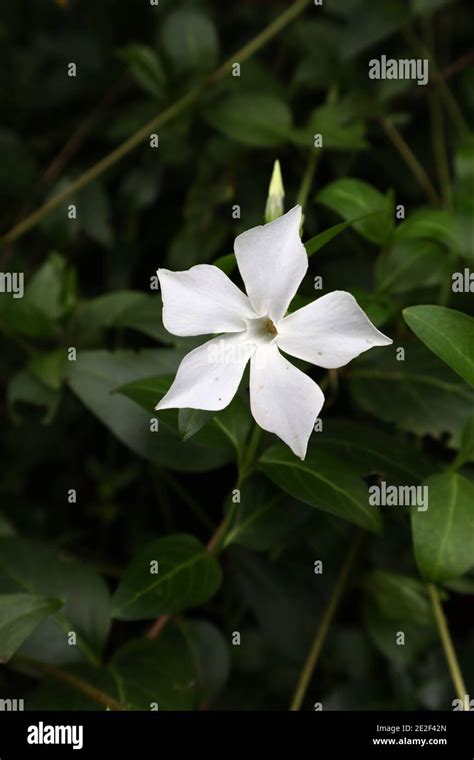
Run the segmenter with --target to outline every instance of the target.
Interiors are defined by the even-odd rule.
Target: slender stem
[[[121,703],[106,693],[98,689],[77,676],[67,672],[49,664],[42,662],[30,657],[16,656],[11,663],[12,665],[25,666],[65,684],[84,694],[93,701],[113,711],[124,711],[128,709],[125,705]]]
[[[252,472],[256,453],[260,439],[261,433],[261,429],[256,425],[254,425],[243,453],[238,462],[238,474],[235,489],[239,489],[244,481]],[[206,547],[206,551],[213,555],[219,555],[226,547],[226,540],[228,533],[232,526],[239,506],[239,502],[231,502],[228,510],[223,519],[210,538]],[[162,631],[171,619],[171,615],[162,615],[155,620],[146,633],[147,638],[154,640]]]
[[[439,186],[443,200],[447,208],[451,208],[451,182],[448,155],[446,145],[444,123],[439,88],[429,90],[428,96],[431,120],[431,135]],[[427,48],[434,51],[435,49],[435,30],[432,16],[429,15],[423,18],[423,32]]]
[[[290,706],[290,711],[298,711],[300,710],[326,637],[340,600],[347,583],[350,571],[363,537],[363,531],[358,529],[350,545],[335,586],[328,604],[324,612],[323,616],[297,684]]]
[[[150,135],[180,114],[193,104],[208,87],[221,79],[230,72],[234,62],[242,63],[265,45],[310,4],[311,0],[298,0],[287,9],[249,42],[236,52],[207,78],[147,123],[134,134],[111,152],[91,167],[61,192],[55,195],[38,209],[14,226],[0,239],[1,244],[15,241],[39,222],[49,213],[74,195],[85,186],[100,176],[139,145],[149,139]]]
[[[316,169],[320,155],[320,149],[314,148],[311,152],[306,167],[297,197],[297,203],[304,209],[313,182]]]
[[[429,99],[431,118],[433,152],[434,152],[439,184],[444,202],[447,208],[451,208],[452,204],[451,182],[448,157],[446,146],[442,110],[438,92],[432,91],[429,95]]]
[[[433,584],[428,584],[428,591],[431,598],[434,614],[445,655],[457,697],[462,700],[464,706],[467,691],[450,634],[448,624],[442,606],[438,590]]]
[[[446,79],[440,71],[437,66],[432,53],[417,37],[411,30],[407,30],[405,34],[408,41],[419,55],[428,59],[438,88],[441,96],[443,98],[446,110],[457,129],[459,134],[462,138],[467,137],[470,133],[469,125],[467,123],[457,102],[447,84]]]
[[[428,175],[423,167],[392,121],[387,117],[380,117],[379,120],[385,132],[408,166],[433,205],[440,206],[440,199],[436,192]]]

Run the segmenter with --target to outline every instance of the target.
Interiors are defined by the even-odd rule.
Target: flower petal
[[[245,284],[250,301],[259,316],[269,316],[275,323],[284,315],[308,268],[308,260],[306,251],[300,239],[301,207],[296,206],[288,212],[270,223],[246,231],[236,238],[234,248],[239,269]]]
[[[245,318],[256,317],[248,298],[219,268],[212,265],[201,264],[181,272],[174,272],[164,269],[158,270],[163,302],[163,323],[168,332],[180,336],[189,336],[225,332],[238,332],[244,330],[246,326]]]
[[[314,381],[287,361],[280,353],[274,343],[267,347],[259,347],[251,359],[250,372],[250,396],[251,410],[255,420],[260,427],[279,436],[301,460],[305,458],[308,441],[318,415],[324,403],[324,394]]]
[[[379,331],[371,322],[350,293],[342,291],[335,291],[321,297],[312,303],[287,316],[279,323],[277,343],[280,349],[294,357],[305,360],[324,368],[340,368],[363,352],[375,346],[391,345],[392,340]]]
[[[174,382],[168,392],[157,405],[155,409],[180,408],[190,408],[215,411],[223,409],[229,404],[238,389],[246,364],[256,348],[255,343],[248,339],[244,333],[220,337],[216,337],[195,349],[186,355],[179,366]]]

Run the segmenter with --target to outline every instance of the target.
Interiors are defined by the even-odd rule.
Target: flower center
[[[277,335],[277,330],[272,320],[268,318],[265,323],[265,327],[268,333],[272,335]]]
[[[278,333],[277,329],[273,321],[267,316],[261,317],[247,320],[247,335],[250,340],[254,340],[256,343],[261,344],[271,343],[277,335]]]

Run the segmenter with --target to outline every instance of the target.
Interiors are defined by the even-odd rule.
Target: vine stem
[[[10,243],[16,240],[42,220],[45,216],[88,184],[100,176],[139,145],[147,140],[151,134],[183,112],[198,99],[203,92],[211,85],[222,79],[231,69],[234,62],[242,63],[248,59],[271,40],[289,23],[294,19],[310,4],[311,0],[298,0],[282,13],[257,35],[229,58],[200,84],[193,88],[154,118],[149,121],[129,138],[87,170],[61,192],[55,195],[38,209],[16,224],[0,239],[0,243]]]
[[[400,154],[412,172],[421,187],[425,192],[431,203],[437,207],[440,206],[440,199],[428,175],[416,156],[395,125],[388,117],[379,117],[379,121],[388,137]]]
[[[315,636],[307,658],[300,675],[290,706],[290,711],[296,711],[300,710],[328,632],[338,606],[339,602],[347,584],[348,578],[363,537],[363,531],[359,529],[356,533],[350,545],[336,583]]]
[[[314,178],[316,169],[320,155],[320,151],[315,148],[311,153],[308,160],[302,182],[297,197],[297,202],[304,210]]]
[[[427,588],[431,599],[434,615],[450,673],[457,696],[461,700],[464,706],[467,691],[451,637],[448,625],[441,602],[438,589],[432,584],[428,584]]]
[[[84,694],[93,701],[113,711],[126,711],[128,708],[123,704],[104,692],[98,689],[77,676],[60,669],[56,667],[29,657],[17,656],[12,662],[13,665],[22,666],[33,669],[38,672],[50,677],[59,682],[64,683],[78,691]]]
[[[261,429],[255,424],[251,432],[246,446],[242,454],[238,460],[238,476],[234,489],[240,489],[244,481],[249,477],[253,470],[255,457],[261,437]],[[206,546],[206,551],[213,555],[219,555],[226,546],[226,539],[231,528],[237,511],[239,506],[239,502],[232,502],[229,507],[227,513],[219,525],[213,533]],[[171,619],[171,615],[160,615],[153,623],[148,630],[146,635],[148,639],[154,640],[167,625]]]

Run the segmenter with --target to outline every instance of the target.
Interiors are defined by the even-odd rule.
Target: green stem
[[[438,92],[432,91],[429,96],[429,100],[431,119],[432,137],[433,149],[437,171],[439,184],[444,203],[448,209],[452,207],[452,201],[451,182],[448,157],[445,140],[443,116]]]
[[[469,125],[468,125],[457,102],[448,86],[444,77],[437,66],[432,53],[417,37],[410,29],[406,33],[406,37],[409,43],[420,56],[428,59],[433,75],[440,94],[444,101],[445,107],[461,138],[469,137],[470,133]]]
[[[464,706],[467,691],[455,651],[449,630],[448,624],[442,606],[438,589],[432,584],[428,584],[428,590],[432,603],[434,615],[443,647],[448,666],[454,686],[455,692]]]
[[[353,539],[347,553],[335,586],[317,631],[307,658],[299,678],[290,706],[290,711],[299,711],[301,707],[329,629],[339,603],[341,597],[348,581],[349,573],[351,569],[363,536],[363,532],[359,529]]]
[[[436,206],[440,206],[440,199],[436,192],[428,175],[423,167],[392,121],[387,117],[379,117],[379,120],[385,132],[408,166],[417,180],[420,186],[425,192],[431,203]]]
[[[309,159],[307,163],[305,172],[298,193],[296,202],[304,209],[310,192],[320,155],[320,149],[314,148],[310,154]]]
[[[151,134],[183,112],[198,99],[203,92],[212,84],[218,81],[231,71],[234,62],[242,63],[248,59],[257,51],[265,45],[310,4],[311,0],[298,0],[287,9],[254,38],[235,53],[207,78],[147,123],[129,138],[72,182],[61,192],[55,195],[38,209],[14,226],[0,239],[0,243],[9,243],[15,241],[44,218],[49,213],[74,195],[85,186],[100,176],[107,170],[127,155],[138,146],[149,138]]]
[[[25,667],[46,675],[59,682],[63,683],[84,694],[93,701],[113,711],[124,711],[128,709],[125,705],[121,703],[106,693],[98,689],[82,679],[74,675],[49,664],[43,662],[30,657],[16,656],[11,662],[11,666]]]
[[[451,208],[451,182],[448,155],[446,145],[443,114],[439,90],[435,89],[430,89],[428,97],[429,101],[431,128],[433,150],[441,195],[447,208]],[[427,15],[423,20],[423,31],[427,49],[435,50],[435,32],[432,16]]]
[[[249,437],[248,442],[238,462],[238,475],[234,489],[240,489],[244,480],[248,478],[253,470],[255,457],[260,439],[261,433],[261,429],[256,425],[254,425]],[[239,502],[231,502],[231,503],[224,518],[212,535],[205,549],[212,555],[219,555],[227,546],[226,540],[228,536],[239,507]],[[152,640],[156,638],[168,624],[171,619],[171,615],[160,615],[148,629],[146,636]]]

